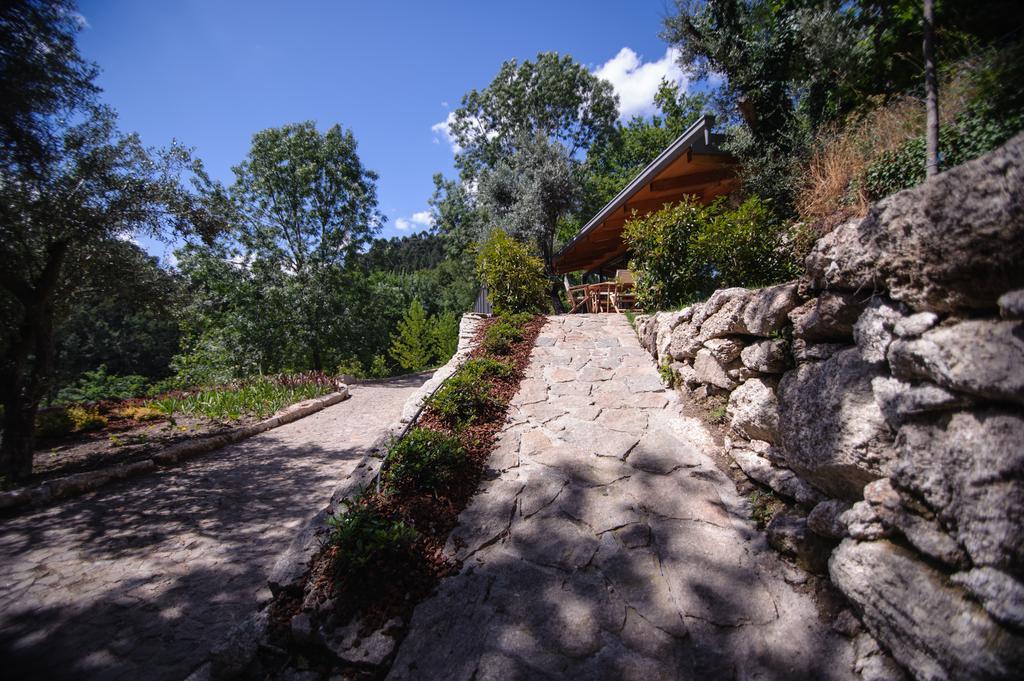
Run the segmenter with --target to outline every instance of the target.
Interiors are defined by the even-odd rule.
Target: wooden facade
[[[622,233],[626,221],[632,217],[646,215],[678,201],[685,195],[696,195],[705,203],[732,192],[737,184],[734,158],[716,148],[719,136],[709,132],[714,120],[709,115],[697,121],[652,162],[621,192],[589,221],[581,230],[555,257],[554,268],[558,274],[576,271],[600,273],[607,276],[624,267],[629,257]]]

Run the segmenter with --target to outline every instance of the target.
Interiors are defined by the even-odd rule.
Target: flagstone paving
[[[64,501],[58,505],[0,519],[0,676],[10,679],[117,679],[178,680],[187,676],[236,622],[248,616],[267,597],[267,574],[300,525],[327,503],[334,489],[348,476],[355,474],[368,449],[400,415],[404,402],[430,375],[419,375],[351,387],[352,398],[305,418],[196,459],[176,469],[103,487],[97,493]]]
[[[787,569],[749,519],[749,508],[707,453],[716,445],[700,421],[682,416],[676,395],[662,387],[657,371],[622,315],[576,315],[551,318],[542,333],[491,460],[491,477],[462,515],[445,551],[463,562],[460,572],[442,582],[435,595],[417,607],[388,679],[508,679],[854,679],[852,644],[829,628],[809,593],[801,593],[784,580]]]

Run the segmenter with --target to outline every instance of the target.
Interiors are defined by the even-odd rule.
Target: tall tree
[[[521,63],[513,59],[503,63],[497,75],[485,89],[468,92],[450,120],[449,133],[461,149],[456,160],[464,181],[476,176],[481,169],[494,166],[500,159],[510,157],[518,144],[540,135],[565,147],[569,156],[574,157],[610,132],[618,116],[616,99],[611,84],[596,77],[569,56],[548,52],[538,54],[535,61],[526,60]]]
[[[535,244],[542,256],[548,273],[552,271],[556,233],[559,221],[578,209],[581,185],[577,165],[559,143],[550,141],[540,134],[535,134],[531,139],[518,141],[512,154],[507,158],[501,159],[480,178],[479,199],[492,228],[501,229],[518,240]]]
[[[396,332],[392,337],[390,355],[401,368],[410,371],[418,371],[428,367],[435,355],[435,343],[432,332],[432,326],[427,318],[423,307],[418,299],[414,299],[410,305],[403,319],[398,323]]]
[[[235,236],[245,258],[251,259],[254,265],[286,274],[293,278],[292,301],[298,320],[296,330],[310,350],[310,366],[317,371],[325,368],[323,352],[329,321],[328,305],[331,283],[345,263],[373,238],[384,219],[377,210],[376,174],[362,166],[353,134],[336,124],[321,134],[313,121],[264,130],[254,135],[249,157],[233,170],[237,179],[227,192],[238,226]]]
[[[61,302],[72,297],[80,281],[71,270],[89,264],[112,238],[145,232],[156,235],[171,232],[182,234],[197,229],[208,234],[217,224],[205,214],[200,202],[182,186],[182,176],[190,171],[202,174],[185,149],[175,147],[160,153],[145,149],[137,136],[118,133],[114,112],[97,102],[96,67],[82,60],[74,43],[79,24],[70,2],[6,2],[0,10],[0,78],[5,103],[0,108],[0,309],[5,315],[0,342],[0,398],[4,407],[3,441],[0,445],[0,474],[19,479],[31,474],[35,416],[40,399],[47,392],[54,368],[54,328]]]

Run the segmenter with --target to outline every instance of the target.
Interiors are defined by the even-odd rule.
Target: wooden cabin
[[[645,215],[677,202],[685,195],[697,195],[705,204],[734,190],[737,184],[734,159],[716,147],[722,136],[709,132],[714,118],[704,115],[681,135],[587,223],[554,258],[554,271],[558,274],[579,271],[612,277],[616,270],[627,268],[629,254],[622,235],[625,222],[632,217]]]

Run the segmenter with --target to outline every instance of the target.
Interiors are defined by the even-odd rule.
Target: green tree
[[[458,347],[459,335],[459,316],[453,312],[448,311],[431,317],[431,335],[432,347],[435,360],[439,363],[447,362],[455,353]]]
[[[97,102],[96,67],[82,59],[74,42],[79,26],[70,2],[6,2],[0,10],[0,86],[4,102],[0,109],[0,309],[4,316],[0,346],[0,399],[4,407],[3,441],[0,445],[0,474],[19,479],[31,474],[35,415],[41,398],[48,392],[55,366],[54,328],[80,288],[80,272],[97,259],[111,239],[144,232],[155,235],[199,231],[209,234],[216,226],[194,194],[185,191],[181,178],[192,171],[201,179],[201,169],[180,146],[157,153],[144,147],[137,136],[118,133],[115,112]]]
[[[364,168],[358,156],[354,136],[336,124],[321,134],[312,121],[268,129],[255,134],[248,157],[234,169],[235,183],[225,192],[218,187],[212,190],[212,195],[228,197],[230,214],[237,222],[233,238],[236,254],[255,273],[279,287],[291,310],[289,327],[298,342],[308,348],[309,356],[303,365],[318,371],[329,365],[324,356],[335,311],[331,307],[344,264],[368,243],[384,219],[376,209],[376,174]]]
[[[521,63],[514,59],[503,63],[497,75],[486,88],[468,92],[450,120],[449,133],[461,149],[455,160],[464,181],[476,176],[482,168],[493,167],[500,159],[510,157],[520,142],[532,140],[538,134],[563,146],[572,158],[609,133],[618,117],[617,100],[609,83],[597,78],[584,66],[575,62],[571,56],[547,52],[538,54],[535,61],[525,60]]]
[[[745,192],[771,199],[778,213],[791,213],[798,162],[822,126],[855,111],[876,105],[878,101],[917,88],[921,78],[921,0],[856,0],[676,0],[677,13],[667,18],[662,36],[679,50],[679,64],[697,81],[712,85],[714,99],[733,125],[727,147],[741,161]],[[1024,5],[1006,0],[949,0],[936,7],[936,24],[945,28],[938,41],[947,52],[939,58],[961,54],[1013,34],[1024,24]]]
[[[410,371],[417,371],[427,368],[431,363],[435,355],[435,347],[432,324],[427,318],[423,307],[418,299],[414,299],[410,305],[404,318],[398,323],[396,332],[392,337],[390,352],[392,359],[403,369]]]
[[[579,204],[581,187],[577,165],[561,145],[536,134],[532,139],[519,142],[510,156],[499,160],[492,169],[485,171],[480,179],[479,200],[491,228],[500,228],[517,240],[534,243],[541,254],[547,271],[551,271],[555,248],[555,237],[559,221],[575,212]]]

